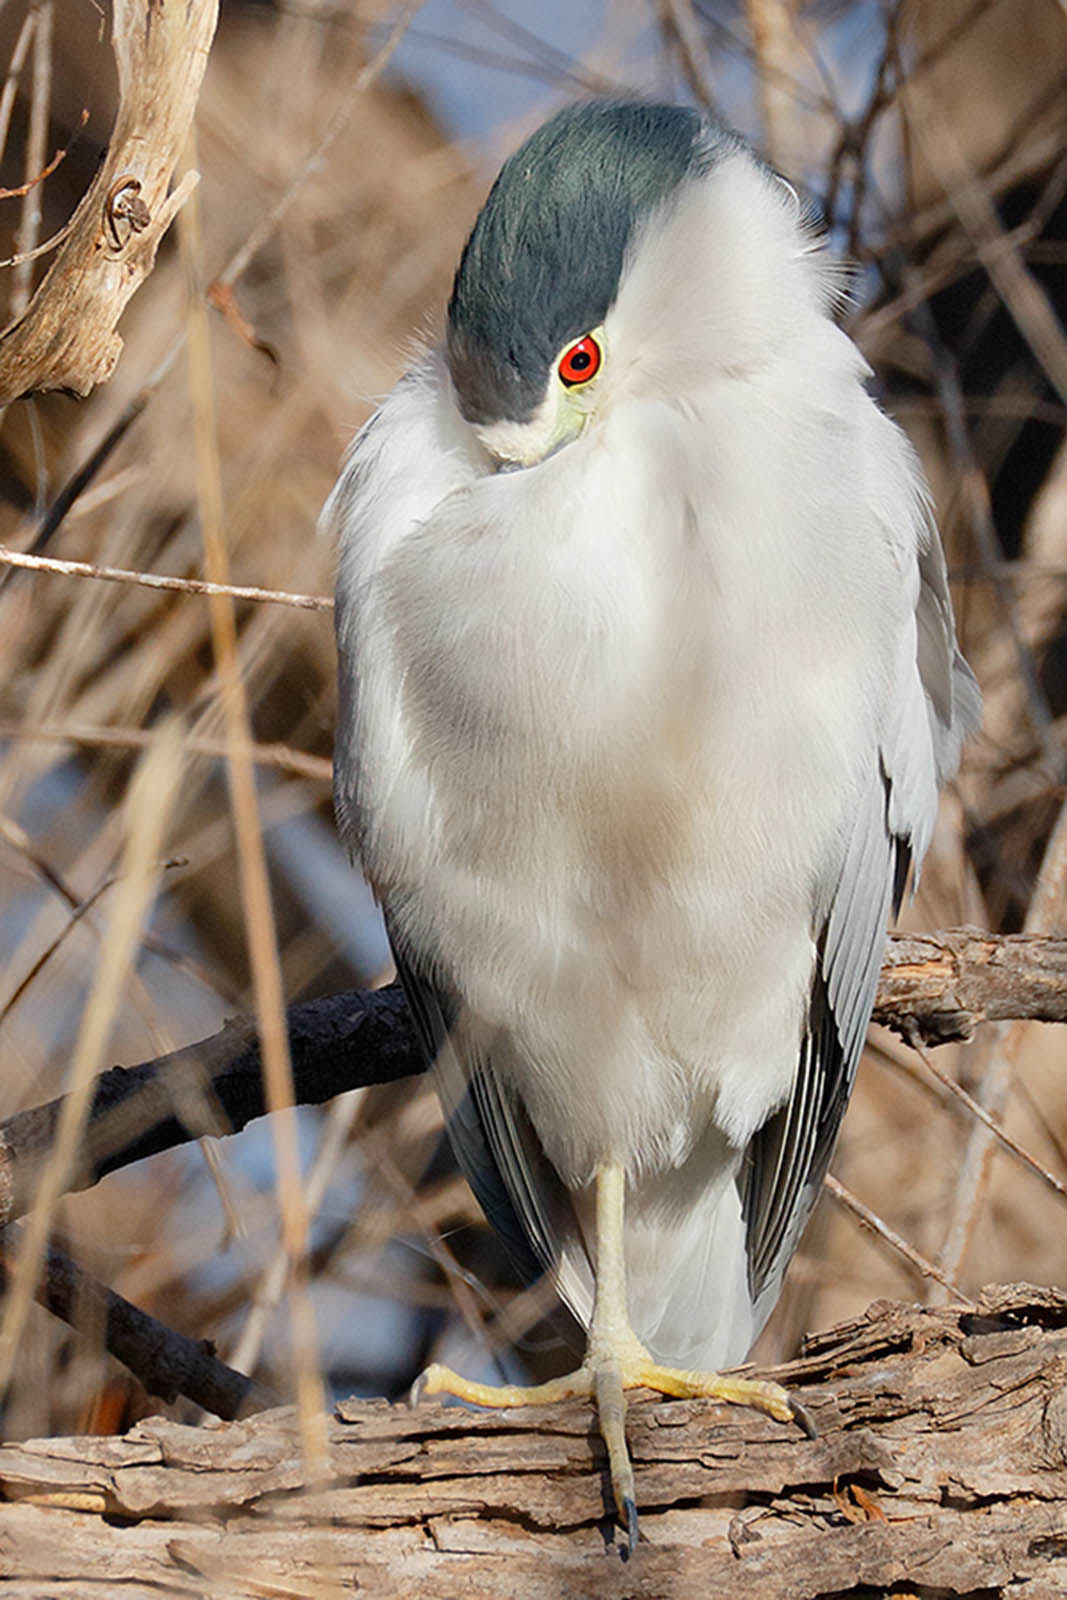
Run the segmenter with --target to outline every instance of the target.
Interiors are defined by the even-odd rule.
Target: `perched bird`
[[[422,1386],[494,1406],[591,1394],[597,1405],[619,1511],[633,1544],[638,1523],[624,1428],[626,1387],[756,1404],[784,1420],[795,1414],[782,1388],[715,1373],[743,1358],[770,1311],[824,1176],[853,1080],[874,997],[887,919],[930,841],[939,794],[979,716],[978,689],[957,648],[944,559],[920,468],[907,440],[866,391],[866,363],[831,315],[841,280],[791,188],[730,131],[687,108],[601,101],[562,110],[505,162],[455,272],[444,341],[418,360],[356,438],[323,516],[340,541],[336,612],[340,692],[335,789],[341,833],[381,900],[403,982],[444,1098],[452,1141],[478,1199],[523,1268],[554,1271],[561,1293],[590,1332],[579,1371],[529,1390],[481,1386],[434,1366]]]

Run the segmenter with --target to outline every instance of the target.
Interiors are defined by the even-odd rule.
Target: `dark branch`
[[[168,1055],[128,1069],[114,1068],[100,1077],[70,1190],[87,1188],[111,1171],[199,1137],[233,1133],[267,1112],[255,1025],[243,1019],[229,1023],[220,1033]],[[875,1020],[908,1036],[914,1030],[929,1044],[969,1037],[980,1022],[1013,1019],[1067,1021],[1067,940],[954,930],[934,935],[890,936],[874,1014]],[[423,1071],[415,1034],[401,990],[396,986],[376,991],[348,993],[293,1005],[287,1014],[297,1103],[317,1105],[351,1088],[385,1083]],[[38,1178],[52,1146],[62,1100],[17,1113],[0,1126],[0,1224],[24,1213],[32,1204]]]
[[[217,1359],[211,1341],[191,1339],[173,1330],[88,1275],[64,1252],[53,1246],[48,1250],[36,1296],[39,1303],[72,1327],[103,1343],[107,1350],[135,1375],[150,1394],[171,1402],[181,1395],[216,1415],[229,1421],[279,1404],[279,1398],[263,1386]],[[13,1265],[12,1244],[18,1239],[18,1224],[5,1229],[0,1244],[0,1293],[5,1292]]]
[[[99,1077],[78,1162],[68,1187],[71,1192],[89,1187],[114,1170],[200,1137],[232,1134],[267,1113],[255,1023],[238,1018],[209,1038],[131,1068],[113,1068]],[[393,988],[343,994],[296,1004],[287,1013],[297,1103],[318,1105],[351,1088],[389,1082],[422,1070],[413,1029],[401,990]],[[32,1205],[38,1179],[52,1147],[62,1098],[16,1113],[0,1126],[0,1225],[25,1213]]]

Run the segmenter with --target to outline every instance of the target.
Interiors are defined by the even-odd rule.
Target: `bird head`
[[[614,349],[610,315],[642,229],[691,177],[701,175],[716,158],[716,145],[703,118],[687,108],[626,102],[594,102],[566,109],[541,128],[505,163],[468,240],[456,274],[448,311],[447,360],[459,408],[498,467],[513,468],[537,464],[579,436],[596,415],[610,387],[614,360],[629,353]],[[722,133],[723,146],[738,141]]]

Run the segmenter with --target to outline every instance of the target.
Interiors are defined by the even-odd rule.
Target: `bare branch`
[[[965,1303],[971,1303],[960,1287],[890,1227],[832,1174],[828,1173],[823,1180],[826,1190],[868,1230],[885,1243],[891,1251],[906,1261],[921,1278],[935,1280],[956,1299]]]
[[[135,749],[147,747],[153,738],[151,729],[128,727],[98,727],[75,723],[55,725],[32,726],[0,720],[0,740],[15,739],[44,743],[65,743],[88,748]],[[275,768],[312,782],[329,784],[332,776],[332,761],[279,743],[265,744],[255,741],[250,748],[254,764]],[[183,750],[186,755],[218,759],[225,756],[228,748],[224,740],[189,733],[183,737]]]
[[[233,599],[281,604],[301,609],[320,611],[333,610],[333,599],[326,596],[319,596],[173,576],[40,556],[33,553],[14,551],[0,545],[0,565],[60,575],[95,579],[160,590],[210,596],[227,596]]]
[[[241,1018],[206,1040],[128,1069],[115,1067],[98,1078],[85,1140],[69,1187],[87,1188],[109,1172],[198,1137],[233,1133],[267,1112],[256,1031],[252,1022]],[[932,1044],[970,1036],[980,1022],[1015,1018],[1067,1022],[1067,940],[1023,936],[1003,937],[956,929],[934,935],[889,937],[874,1019],[906,1036],[912,1031]],[[396,985],[376,991],[356,991],[292,1005],[286,1014],[297,1104],[319,1104],[343,1092],[420,1073],[424,1067],[401,989]],[[51,1145],[63,1101],[58,1100],[17,1113],[0,1125],[0,1224],[21,1214],[33,1204],[36,1181]]]
[[[908,1038],[913,1028],[929,1045],[969,1039],[980,1023],[1013,1020],[1067,1022],[1067,940],[1035,935],[994,935],[974,929],[957,929],[930,935],[891,935],[887,943],[873,1019]]]
[[[191,0],[184,6],[160,6],[148,0],[115,0],[112,41],[118,70],[120,105],[106,157],[78,207],[53,262],[24,314],[0,336],[0,406],[32,391],[63,388],[84,396],[112,374],[123,344],[114,329],[127,302],[153,266],[159,242],[197,180],[188,172],[173,194],[167,191],[190,126],[216,21],[216,0]]]
[[[266,1112],[258,1038],[251,1021],[234,1020],[216,1035],[168,1055],[128,1069],[112,1068],[97,1079],[86,1135],[69,1185],[73,1191],[89,1187],[106,1174],[153,1154],[204,1136],[230,1134]],[[388,1082],[422,1070],[416,1039],[401,991],[395,986],[386,990],[338,995],[293,1005],[286,1013],[297,1103],[319,1104],[352,1087]],[[0,1223],[22,1214],[33,1204],[37,1180],[51,1148],[63,1100],[59,1099],[15,1114],[0,1126]]]
[[[193,1340],[169,1328],[84,1272],[66,1253],[52,1246],[46,1252],[42,1276],[34,1297],[39,1303],[71,1327],[98,1338],[108,1351],[134,1374],[150,1394],[170,1402],[182,1396],[221,1418],[232,1419],[278,1404],[278,1396],[217,1358],[209,1340]],[[8,1289],[11,1241],[20,1234],[17,1223],[0,1235],[0,1294]]]

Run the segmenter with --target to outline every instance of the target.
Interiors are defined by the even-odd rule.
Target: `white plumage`
[[[592,1178],[607,1159],[626,1168],[626,1279],[633,1329],[660,1360],[710,1367],[742,1359],[772,1304],[825,1168],[867,1025],[900,850],[921,858],[933,827],[938,791],[977,715],[977,691],[955,647],[942,555],[911,447],[865,391],[866,364],[829,315],[838,279],[787,187],[736,143],[640,218],[602,328],[604,370],[582,431],[546,455],[548,414],[476,424],[464,419],[443,351],[424,355],[355,441],[325,515],[339,538],[338,623],[342,698],[336,775],[340,825],[380,897],[436,1049],[466,1162],[483,1197],[497,1185],[540,1259],[557,1259],[563,1291],[589,1320]],[[502,444],[523,470],[497,471]]]

